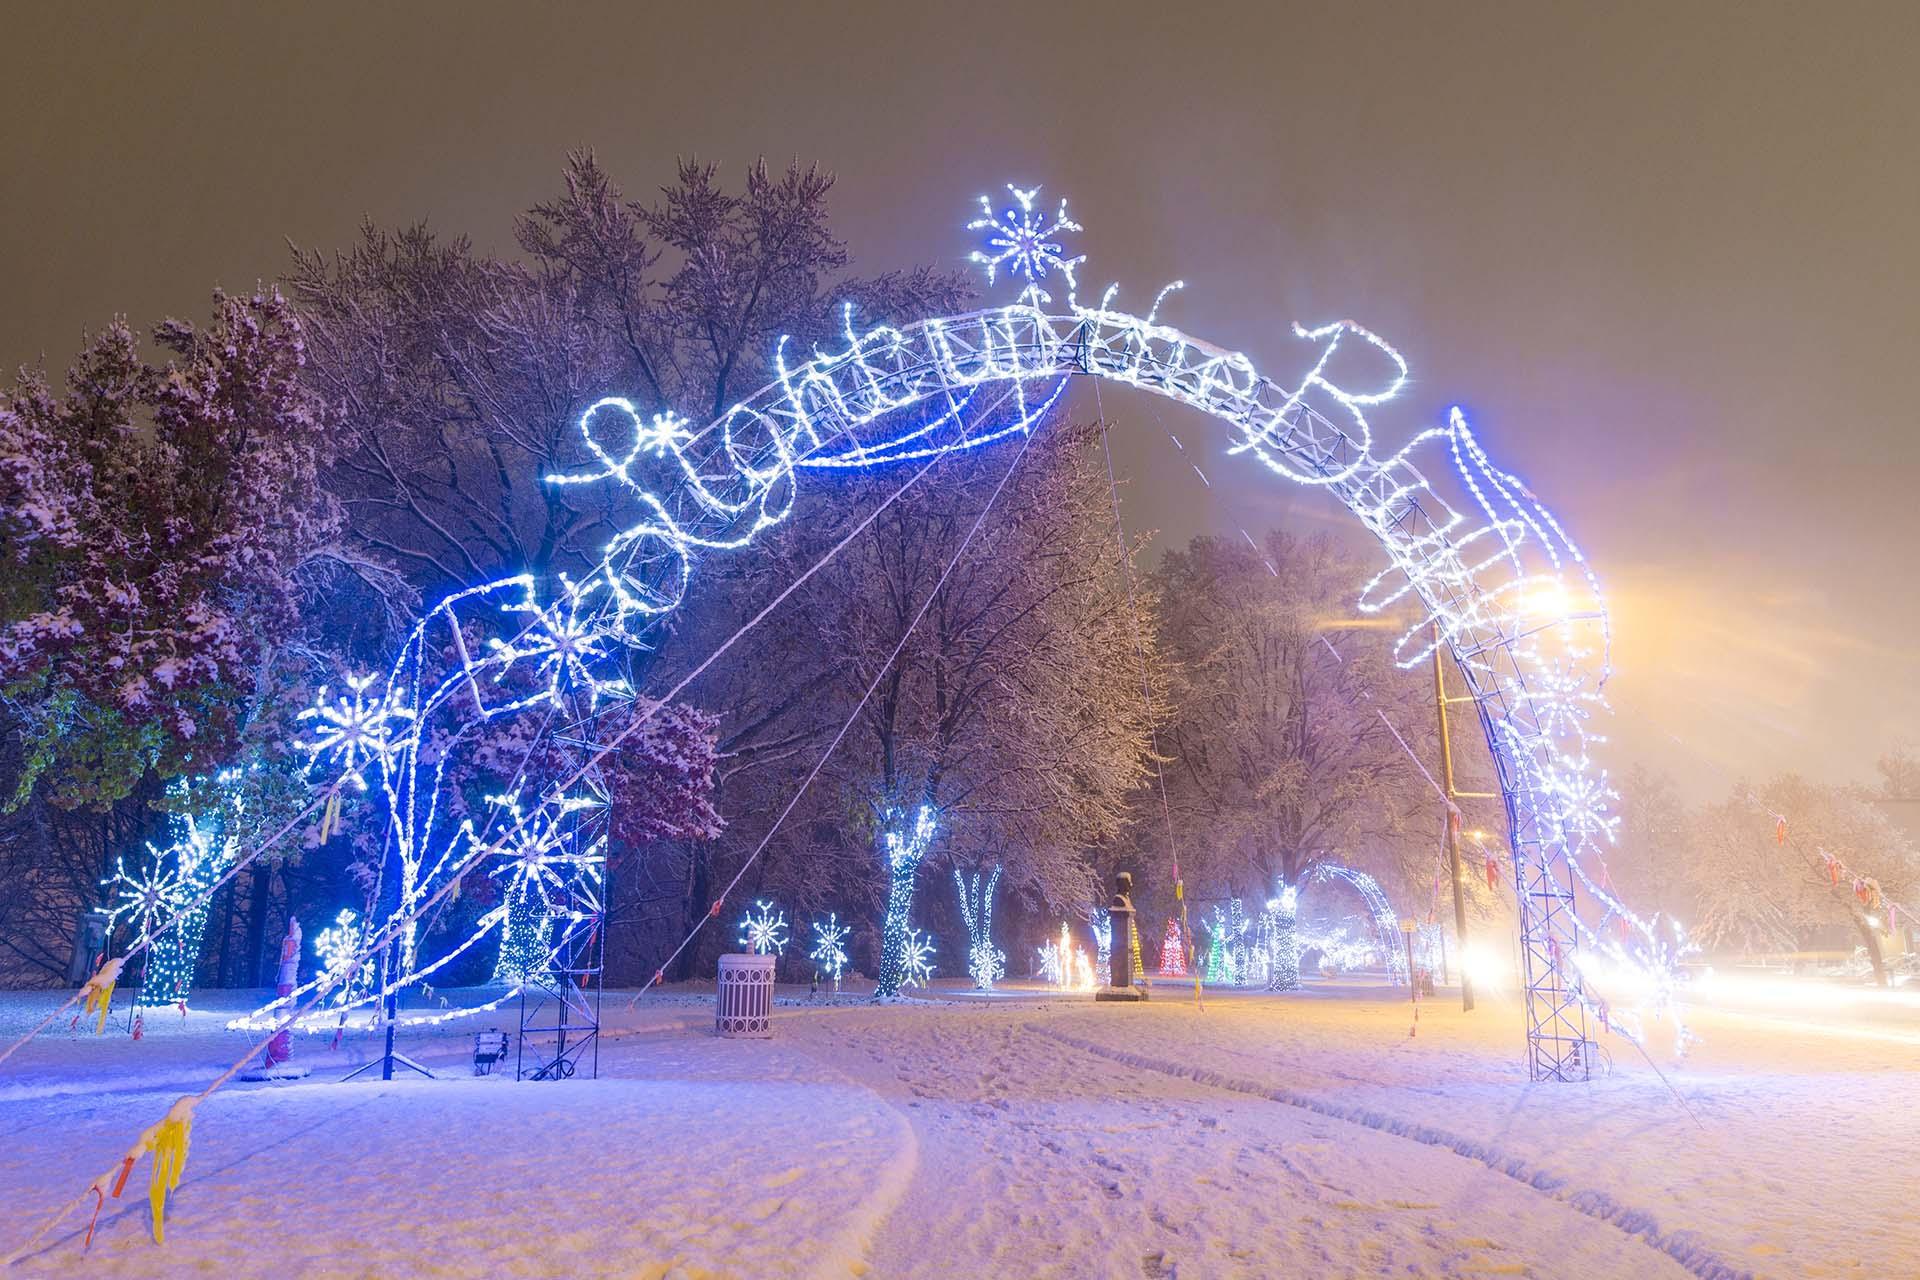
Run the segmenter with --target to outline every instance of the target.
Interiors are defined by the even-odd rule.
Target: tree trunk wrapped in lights
[[[957,866],[953,873],[961,902],[963,917],[969,932],[968,970],[979,990],[991,990],[998,979],[1005,976],[1005,955],[994,946],[991,933],[992,905],[1002,867],[997,863],[983,885],[979,871],[974,872],[970,885]]]
[[[513,986],[544,979],[550,975],[552,954],[550,916],[537,896],[525,884],[508,888],[506,912],[500,952],[493,977],[494,984]]]
[[[1297,989],[1300,984],[1297,927],[1298,887],[1282,883],[1276,898],[1268,902],[1266,915],[1268,964],[1268,989],[1278,991]]]
[[[888,862],[890,878],[888,905],[883,928],[881,957],[875,999],[896,998],[906,975],[906,956],[908,926],[917,869],[931,845],[937,826],[937,815],[930,805],[921,805],[910,830],[902,830],[903,816],[898,809],[888,809],[881,835],[882,851]]]

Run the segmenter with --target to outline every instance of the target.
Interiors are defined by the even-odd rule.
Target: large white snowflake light
[[[844,948],[850,933],[850,926],[838,926],[836,913],[831,915],[825,925],[815,921],[813,927],[816,939],[815,946],[809,957],[827,976],[837,982],[842,975],[849,958]]]
[[[533,624],[510,642],[494,638],[489,644],[501,662],[497,681],[522,660],[535,663],[535,677],[546,685],[548,697],[557,702],[563,693],[586,693],[592,706],[605,696],[628,696],[631,689],[624,679],[602,677],[595,670],[608,659],[613,640],[600,616],[605,602],[592,599],[605,581],[597,577],[578,586],[563,572],[561,597],[539,613]]]
[[[1067,202],[1063,197],[1050,224],[1035,209],[1035,200],[1041,188],[1023,189],[1007,184],[1018,205],[997,214],[987,196],[979,197],[983,216],[967,224],[969,230],[987,230],[986,249],[973,251],[970,260],[984,267],[990,284],[994,283],[1003,265],[1008,273],[1020,275],[1028,284],[1022,299],[1052,300],[1039,286],[1051,271],[1057,271],[1066,277],[1070,286],[1076,286],[1074,271],[1085,255],[1065,258],[1063,246],[1053,238],[1064,232],[1079,232],[1085,228],[1067,217]]]
[[[117,891],[115,900],[109,910],[109,928],[125,916],[135,929],[135,944],[149,939],[186,905],[186,877],[180,870],[178,860],[149,844],[149,862],[140,872],[129,872],[122,859],[116,859],[115,874],[102,882],[108,889]]]
[[[379,677],[372,674],[346,677],[348,695],[330,698],[327,685],[319,688],[314,705],[299,713],[297,720],[314,722],[313,737],[294,744],[308,755],[310,769],[323,761],[338,771],[341,778],[363,792],[368,785],[362,769],[369,765],[384,764],[395,748],[393,729],[395,722],[411,719],[413,713],[382,696],[370,698],[366,695]]]
[[[508,896],[537,895],[543,905],[551,911],[557,899],[565,902],[572,879],[582,878],[592,885],[598,885],[604,860],[604,841],[596,840],[584,848],[578,848],[568,819],[580,809],[592,807],[600,802],[587,797],[565,797],[553,803],[542,803],[531,817],[522,815],[518,793],[486,798],[504,811],[505,831],[497,841],[482,847],[499,864],[488,874],[502,881]]]
[[[903,945],[903,986],[927,986],[934,972],[934,967],[931,962],[935,949],[930,935],[908,927]]]
[[[789,940],[787,922],[784,913],[776,913],[775,905],[764,900],[757,900],[740,923],[739,943],[749,948],[751,953],[757,955],[782,953]]]

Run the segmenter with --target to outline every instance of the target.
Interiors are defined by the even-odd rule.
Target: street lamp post
[[[1469,698],[1451,698],[1447,695],[1444,677],[1443,645],[1436,625],[1433,652],[1433,673],[1443,783],[1447,808],[1444,815],[1446,852],[1452,891],[1458,959],[1461,970],[1462,1011],[1472,1011],[1475,1007],[1472,982],[1467,970],[1466,948],[1467,930],[1458,837],[1461,816],[1456,801],[1461,798],[1478,797],[1493,798],[1492,793],[1458,792],[1455,787],[1447,708],[1451,701],[1473,701]]]

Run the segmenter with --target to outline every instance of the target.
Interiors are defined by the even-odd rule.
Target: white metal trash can
[[[716,1034],[725,1037],[771,1037],[771,1009],[774,981],[775,955],[727,954],[719,957],[718,984],[716,1003]]]

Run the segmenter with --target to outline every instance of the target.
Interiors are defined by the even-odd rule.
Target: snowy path
[[[1449,1152],[1110,1060],[1058,1040],[1049,1031],[1088,1012],[1080,1003],[1031,1007],[887,1009],[800,1026],[793,1037],[812,1052],[827,1053],[914,1117],[922,1162],[904,1203],[882,1230],[873,1255],[880,1276],[1299,1276],[1569,1274],[1660,1277],[1685,1275],[1679,1267],[1616,1230]],[[1135,1030],[1160,1010],[1100,1010],[1096,1019],[1127,1019]]]
[[[417,1034],[403,1046],[450,1075],[441,1081],[332,1083],[374,1048],[365,1036],[331,1052],[322,1036],[297,1043],[312,1082],[225,1090],[202,1110],[163,1248],[147,1238],[144,1166],[103,1219],[85,1270],[107,1276],[501,1275],[998,1277],[1431,1276],[1919,1276],[1920,1002],[1879,1001],[1853,1019],[1802,1010],[1786,1020],[1744,1009],[1699,1012],[1703,1044],[1663,1081],[1636,1056],[1586,1085],[1528,1085],[1521,1070],[1519,1010],[1496,998],[1469,1016],[1444,999],[1425,1004],[1415,1038],[1403,997],[1355,984],[1321,984],[1298,996],[1211,995],[1204,1013],[1167,987],[1147,1006],[1110,1006],[1034,993],[871,1006],[778,1009],[774,1041],[715,1041],[708,1000],[684,994],[653,995],[633,1013],[612,996],[599,1081],[551,1084],[465,1077],[469,1027]],[[0,1069],[0,1249],[12,1249],[190,1086],[204,1082],[238,1051],[216,1012],[155,1020],[144,1040],[52,1034]],[[78,1213],[16,1275],[72,1274],[82,1266]],[[46,1006],[43,995],[0,995],[0,1032]]]

